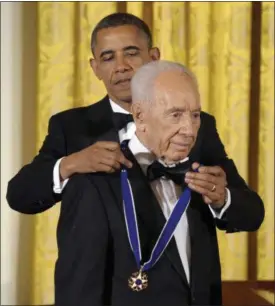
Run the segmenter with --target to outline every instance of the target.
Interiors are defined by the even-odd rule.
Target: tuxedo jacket
[[[87,107],[76,108],[65,111],[52,116],[49,123],[48,133],[38,154],[31,163],[24,166],[8,183],[7,196],[7,200],[11,208],[21,213],[32,214],[43,212],[51,207],[56,203],[61,200],[62,195],[58,195],[53,192],[53,171],[56,161],[60,158],[76,152],[89,146],[100,140],[109,141],[119,141],[118,134],[114,127],[112,117],[113,113],[107,96],[97,103]],[[219,165],[226,170],[226,166],[229,162],[231,166],[237,172],[233,161],[228,159],[222,143],[217,132],[214,117],[202,111],[201,116],[201,124],[196,143],[191,152],[190,159],[206,165]],[[227,173],[227,179],[230,179],[231,172]],[[240,180],[245,184],[242,179],[238,175],[238,180]]]
[[[59,254],[55,272],[55,298],[56,306],[99,306],[108,305],[119,306],[158,305],[162,306],[213,305],[222,305],[221,282],[221,271],[216,232],[216,226],[228,232],[256,230],[262,222],[264,213],[262,201],[257,194],[250,190],[238,174],[231,161],[223,164],[227,174],[228,184],[232,197],[230,206],[221,220],[215,219],[199,194],[192,192],[190,204],[186,212],[189,226],[191,251],[190,276],[190,285],[187,281],[174,237],[169,243],[167,248],[155,266],[148,271],[149,286],[144,291],[134,292],[128,287],[128,279],[132,273],[138,270],[128,239],[123,211],[120,178],[119,172],[112,174],[101,173],[87,174],[79,174],[72,176],[64,191],[63,196],[57,234]],[[134,167],[128,170],[128,175],[134,197],[141,243],[142,257],[144,261],[148,260],[154,245],[166,221],[159,204],[147,180],[135,159],[131,159]],[[109,130],[103,138],[112,139],[117,135],[115,131]]]

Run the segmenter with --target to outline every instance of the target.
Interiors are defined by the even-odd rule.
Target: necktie
[[[181,185],[185,185],[184,178],[185,180],[185,174],[189,171],[191,170],[191,162],[188,160],[177,165],[172,167],[166,167],[161,163],[159,161],[155,160],[147,169],[147,177],[150,182],[160,178],[160,177],[164,176],[169,179],[173,180],[175,184]]]
[[[130,114],[119,113],[115,112],[114,114],[113,112],[113,122],[115,127],[118,131],[125,127],[129,122],[133,122],[133,116]]]

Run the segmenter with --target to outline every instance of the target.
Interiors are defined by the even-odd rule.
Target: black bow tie
[[[185,180],[185,174],[189,171],[191,170],[191,163],[188,159],[186,162],[183,162],[173,167],[166,167],[161,163],[157,161],[154,161],[147,169],[147,176],[149,181],[151,182],[163,176],[174,181],[174,183],[178,184],[179,185],[185,185],[184,178]]]
[[[129,122],[133,122],[133,116],[131,114],[127,114],[114,112],[113,115],[113,122],[115,127],[118,131],[125,127]]]

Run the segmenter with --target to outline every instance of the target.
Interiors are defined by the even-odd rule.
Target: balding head
[[[132,79],[131,85],[132,95],[132,110],[137,129],[136,133],[140,141],[158,157],[163,159],[167,163],[173,163],[181,160],[188,156],[195,142],[200,124],[200,102],[197,81],[193,73],[183,65],[167,61],[154,61],[141,67],[136,73]]]
[[[131,81],[132,103],[145,103],[152,104],[156,100],[158,96],[159,90],[169,91],[170,90],[177,89],[176,85],[182,86],[183,85],[180,83],[181,79],[176,76],[181,76],[186,78],[186,82],[190,82],[194,88],[194,89],[198,94],[198,86],[196,77],[188,68],[181,64],[169,61],[153,61],[141,67],[135,74]]]

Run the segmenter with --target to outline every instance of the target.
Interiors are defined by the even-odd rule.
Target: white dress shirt
[[[171,180],[162,177],[154,181],[150,184],[153,191],[158,201],[161,208],[166,219],[168,219],[172,211],[182,192],[181,186],[177,185]],[[190,260],[191,256],[190,239],[188,222],[187,217],[185,212],[181,218],[175,230],[174,235],[176,243],[181,260],[188,282],[190,281]],[[129,142],[129,148],[132,152],[143,171],[146,176],[148,166],[155,160],[153,155],[139,140],[135,134]]]

